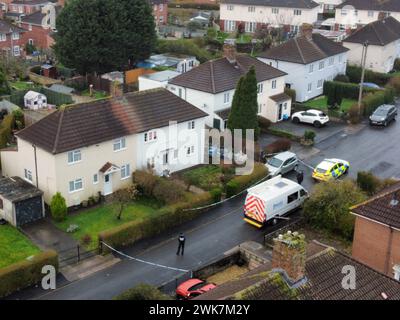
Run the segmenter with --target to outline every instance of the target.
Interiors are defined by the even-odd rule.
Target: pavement
[[[129,248],[123,250],[126,254],[149,261],[183,269],[195,269],[220,256],[225,252],[246,241],[262,242],[264,234],[269,232],[280,225],[274,227],[268,226],[261,230],[256,229],[242,220],[244,196],[240,196],[212,209],[193,220],[158,236],[147,240],[141,241]],[[397,143],[400,132],[400,124],[395,122],[386,128],[372,128],[365,124],[355,126],[333,125],[331,133],[318,140],[310,152],[304,152],[302,158],[307,165],[300,165],[305,177],[303,184],[310,191],[314,185],[311,176],[312,167],[316,165],[322,160],[329,157],[342,158],[350,162],[350,170],[349,177],[355,178],[359,170],[370,170],[380,177],[385,178],[400,178],[400,171],[399,150]],[[157,286],[174,278],[182,273],[176,271],[159,268],[123,258],[120,262],[105,270],[100,271],[79,281],[69,282],[61,278],[57,284],[59,289],[47,292],[39,288],[31,288],[9,297],[11,299],[109,299],[125,290],[132,287],[141,282],[149,283]],[[185,256],[176,256],[177,242],[177,236],[180,232],[184,232],[186,237]],[[295,175],[292,171],[287,177],[295,180]]]

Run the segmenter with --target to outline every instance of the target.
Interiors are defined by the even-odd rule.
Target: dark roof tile
[[[342,8],[349,5],[354,7],[358,10],[384,11],[387,11],[400,12],[400,1],[396,0],[347,0],[338,6],[337,8]]]
[[[252,5],[258,6],[277,7],[297,8],[302,9],[311,9],[319,6],[319,4],[312,0],[221,0],[221,3],[233,4]]]

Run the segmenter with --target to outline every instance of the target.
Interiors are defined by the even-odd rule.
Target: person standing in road
[[[183,233],[180,233],[179,237],[178,238],[179,246],[178,244],[178,249],[176,254],[179,255],[180,251],[182,256],[184,253],[185,237]]]
[[[298,184],[300,184],[301,185],[303,181],[304,177],[303,171],[298,171],[296,177]]]

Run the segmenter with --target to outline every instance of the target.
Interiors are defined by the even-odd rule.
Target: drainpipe
[[[34,154],[35,168],[35,175],[36,183],[36,187],[39,188],[38,183],[38,174],[37,159],[36,145],[34,144],[32,144],[32,146],[34,150]]]
[[[391,254],[392,243],[393,233],[393,229],[390,225],[389,227],[390,233],[389,237],[387,250],[386,257],[385,261],[384,272],[386,275],[388,274],[390,258]]]

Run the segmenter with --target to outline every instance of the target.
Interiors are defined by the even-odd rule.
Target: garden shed
[[[14,226],[18,227],[43,218],[45,214],[43,196],[43,192],[30,183],[19,177],[0,178],[0,218],[4,219]]]
[[[29,90],[25,95],[24,98],[24,106],[29,109],[36,110],[44,108],[47,108],[47,98],[44,94]]]

